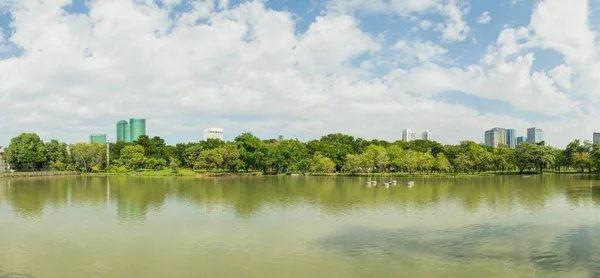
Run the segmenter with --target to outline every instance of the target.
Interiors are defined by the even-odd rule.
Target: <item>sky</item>
[[[494,127],[515,128],[518,136],[525,136],[528,127],[542,128],[547,144],[561,148],[574,139],[591,140],[594,132],[600,129],[600,51],[598,35],[600,0],[228,0],[0,0],[0,145],[7,146],[11,138],[23,132],[36,132],[45,140],[56,139],[68,142],[88,141],[90,133],[107,133],[110,140],[115,140],[117,120],[146,117],[148,136],[162,136],[169,144],[202,140],[204,127],[220,127],[225,129],[225,139],[230,140],[242,132],[250,132],[264,139],[281,136],[306,140],[337,132],[367,139],[399,140],[403,129],[410,128],[418,134],[429,129],[435,140],[445,144],[455,144],[463,140],[484,141],[484,131]]]

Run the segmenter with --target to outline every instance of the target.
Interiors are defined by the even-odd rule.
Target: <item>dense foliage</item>
[[[342,134],[330,134],[319,139],[306,142],[282,138],[262,140],[249,133],[238,135],[231,143],[215,139],[193,143],[182,143],[171,146],[166,144],[162,138],[143,136],[133,143],[119,142],[108,145],[80,143],[70,145],[53,140],[44,143],[36,134],[22,134],[13,138],[4,155],[12,166],[19,170],[67,170],[125,172],[146,169],[158,170],[171,169],[176,172],[179,167],[199,171],[259,171],[269,173],[332,173],[336,172],[351,173],[466,173],[519,171],[574,170],[592,172],[600,169],[600,150],[589,142],[573,141],[563,150],[553,148],[541,143],[536,144],[522,143],[514,150],[503,147],[493,148],[470,141],[464,141],[457,145],[442,145],[438,142],[421,140],[388,142],[380,140],[371,141]],[[107,165],[107,150],[109,157]]]

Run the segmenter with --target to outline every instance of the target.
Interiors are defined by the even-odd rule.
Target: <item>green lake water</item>
[[[119,177],[69,177],[14,179],[0,179],[0,278],[17,277],[289,277],[445,277],[454,278],[509,277],[600,277],[600,179],[590,176],[550,175],[506,176],[468,178],[416,178],[414,187],[366,187],[367,178],[333,177],[244,177],[211,179]],[[409,180],[396,178],[403,185]]]

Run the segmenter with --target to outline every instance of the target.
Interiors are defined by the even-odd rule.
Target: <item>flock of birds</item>
[[[388,182],[384,182],[383,185],[384,188],[388,188],[391,186],[397,186],[398,184],[399,183],[395,180],[391,180]],[[377,186],[378,182],[374,180],[370,180],[366,182],[367,187],[373,187]],[[414,186],[414,181],[408,181],[406,184],[407,188],[408,186],[409,188]]]

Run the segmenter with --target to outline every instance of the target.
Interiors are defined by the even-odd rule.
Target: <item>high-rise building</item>
[[[146,120],[144,119],[139,119],[131,118],[129,123],[130,129],[130,142],[136,141],[140,136],[145,135],[146,135]]]
[[[219,139],[222,141],[224,141],[224,137],[223,135],[224,133],[222,128],[206,128],[208,129],[204,129],[204,139],[205,141],[209,139]]]
[[[516,145],[518,145],[524,142],[527,142],[527,138],[524,136],[520,136],[516,138]]]
[[[432,139],[432,134],[431,132],[427,130],[428,131],[423,132],[422,135],[422,140],[431,141]]]
[[[146,119],[138,119],[132,118],[129,122],[122,120],[117,123],[117,141],[132,142],[136,140],[141,136],[146,134]]]
[[[533,127],[527,129],[527,142],[534,144],[544,141],[543,136],[542,129],[538,129],[538,128]]]
[[[408,129],[404,129],[402,133],[402,140],[405,141],[411,141],[412,137],[412,135],[411,137],[412,132],[410,128],[406,128]]]
[[[411,141],[413,141],[417,139],[417,138],[415,133],[413,132],[412,131],[410,135]]]
[[[600,144],[600,132],[594,132],[593,135],[593,143],[594,145],[599,144]]]
[[[506,130],[503,128],[494,128],[485,132],[485,144],[492,147],[507,146],[506,141]]]
[[[498,131],[493,129],[485,131],[485,139],[484,141],[486,146],[494,147],[494,148],[498,146],[498,143],[500,135]]]
[[[514,129],[506,129],[506,143],[509,148],[513,149],[515,148],[517,144],[516,137],[516,130]]]
[[[123,120],[122,120],[118,122],[117,123],[116,129],[117,128],[116,132],[117,136],[116,141],[118,142],[120,141],[129,142],[126,135],[127,134],[129,133],[129,125],[127,121]]]
[[[94,143],[106,144],[107,140],[107,138],[106,134],[91,134],[90,137],[90,143]]]

